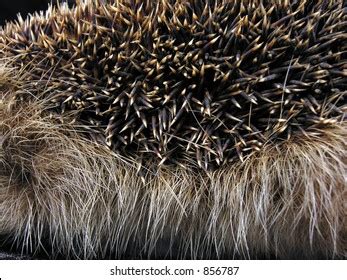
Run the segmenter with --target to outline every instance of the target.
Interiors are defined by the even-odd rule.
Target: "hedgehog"
[[[142,0],[101,1],[80,0],[72,7],[62,3],[45,11],[6,24],[0,31],[0,245],[17,254],[43,258],[90,259],[148,258],[153,259],[275,259],[343,258],[347,257],[347,155],[346,151],[347,33],[347,9],[345,1],[207,0]]]

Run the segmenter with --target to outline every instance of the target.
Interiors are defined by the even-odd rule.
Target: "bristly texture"
[[[0,240],[13,250],[38,256],[73,258],[347,258],[347,147],[346,104],[347,80],[347,9],[344,1],[204,1],[172,0],[140,1],[121,0],[117,1],[82,1],[70,9],[65,5],[5,26],[0,35]]]
[[[129,1],[125,0],[107,4],[89,1],[70,11],[65,4],[59,9],[52,8],[44,15],[36,15],[26,21],[7,25],[1,35],[0,44],[0,54],[9,59],[15,57],[14,66],[23,67],[31,74],[27,76],[29,83],[28,95],[50,101],[49,108],[60,112],[75,111],[77,119],[88,127],[93,127],[93,134],[115,150],[135,158],[139,163],[155,156],[161,162],[189,162],[205,169],[218,166],[231,161],[237,156],[242,160],[246,154],[259,149],[267,142],[277,142],[321,125],[341,121],[345,104],[347,47],[346,30],[347,14],[342,1],[184,1]],[[17,98],[26,98],[26,94],[22,93]]]

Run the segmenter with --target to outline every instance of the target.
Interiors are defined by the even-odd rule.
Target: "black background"
[[[47,9],[49,3],[53,2],[54,3],[58,2],[56,1],[58,0],[0,0],[0,25],[4,25],[6,21],[9,21],[17,18],[17,14],[20,13],[24,19],[29,13],[32,13],[36,11],[45,10]],[[69,0],[68,1],[68,2],[72,3],[74,1]],[[60,2],[66,1],[65,2],[68,0],[61,0],[60,0]]]

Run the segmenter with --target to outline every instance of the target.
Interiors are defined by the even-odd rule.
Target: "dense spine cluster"
[[[347,64],[347,16],[343,1],[177,1],[162,0],[158,1],[110,1],[106,4],[94,3],[83,3],[71,11],[65,5],[51,9],[44,15],[35,15],[25,21],[7,25],[0,34],[1,56],[8,58],[15,57],[14,66],[29,68],[27,78],[36,83],[34,88],[28,89],[30,95],[50,101],[52,110],[76,112],[76,118],[88,128],[93,130],[93,135],[117,151],[124,152],[138,160],[155,154],[162,164],[167,161],[191,163],[205,169],[225,163],[238,157],[241,161],[249,152],[260,149],[267,142],[289,139],[293,133],[307,133],[311,128],[342,121],[346,110]]]

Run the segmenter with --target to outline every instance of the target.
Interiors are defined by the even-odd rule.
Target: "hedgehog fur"
[[[347,8],[344,1],[244,1],[148,0],[91,1],[85,0],[70,9],[65,3],[7,25],[0,31],[0,234],[3,245],[20,252],[35,256],[42,254],[51,258],[253,258],[342,258],[347,256],[346,190],[347,156],[346,152],[347,32]]]

